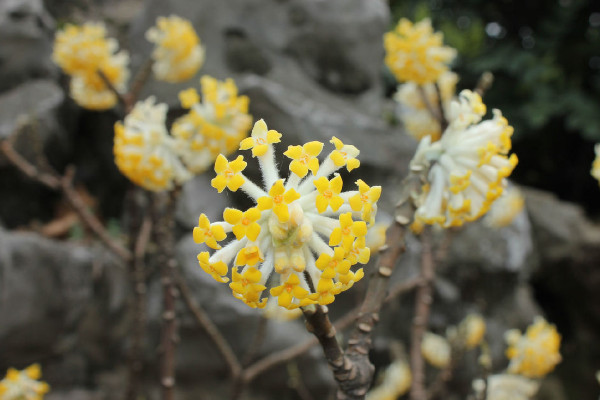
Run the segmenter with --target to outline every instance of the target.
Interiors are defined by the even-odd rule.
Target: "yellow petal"
[[[313,157],[315,157],[319,155],[324,145],[322,142],[316,141],[312,141],[308,143],[306,143],[303,147],[305,152],[309,155]]]
[[[242,218],[243,214],[244,213],[240,210],[233,208],[226,208],[223,213],[223,217],[225,221],[233,225],[235,225],[239,223]]]

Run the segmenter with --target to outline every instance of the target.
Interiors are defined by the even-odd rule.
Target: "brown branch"
[[[418,91],[422,100],[430,114],[437,120],[440,125],[440,128],[442,128],[444,124],[443,123],[444,120],[442,114],[439,109],[437,105],[434,106],[430,101],[424,88],[422,85],[417,85]],[[444,129],[441,129],[442,134],[444,131]]]
[[[152,73],[152,69],[154,62],[152,58],[148,58],[142,65],[136,74],[129,89],[128,93],[124,96],[126,108],[126,112],[129,112],[133,107],[138,98],[141,91]]]
[[[475,91],[476,92],[482,97],[483,97],[485,93],[493,84],[494,80],[494,76],[491,72],[487,71],[486,70],[480,77],[476,86]]]
[[[108,77],[102,70],[98,69],[97,72],[98,75],[102,80],[108,89],[114,93],[118,100],[124,107],[126,111],[126,113],[130,111],[129,103],[127,97],[117,90],[117,89],[112,83]]]
[[[67,199],[78,215],[84,224],[90,228],[107,247],[124,261],[129,261],[133,258],[131,252],[111,238],[111,236],[101,223],[88,208],[84,202],[73,187],[72,182],[75,173],[75,169],[73,166],[69,166],[66,171],[64,176],[60,180],[61,188]]]
[[[189,287],[183,278],[178,273],[176,276],[177,285],[185,303],[194,316],[197,322],[209,336],[223,357],[229,369],[231,375],[234,379],[240,375],[242,369],[237,357],[217,327],[212,321],[206,312],[194,299]]]
[[[131,347],[129,353],[129,375],[125,398],[128,400],[137,400],[141,383],[141,379],[143,364],[144,337],[146,321],[146,277],[144,260],[147,246],[152,232],[152,221],[150,213],[146,213],[138,234],[137,239],[134,245],[134,256],[132,262],[130,262],[130,279],[133,284],[134,299],[132,308],[134,317],[133,326],[131,334]]]
[[[160,194],[154,196],[153,201],[157,217],[156,242],[159,247],[157,258],[161,272],[161,280],[163,291],[163,305],[161,343],[162,358],[161,363],[161,376],[160,381],[162,388],[162,400],[174,400],[175,376],[175,350],[177,339],[177,317],[175,308],[177,293],[174,277],[177,265],[174,253],[174,224],[175,202],[180,190],[176,189],[168,193],[166,201]]]
[[[410,400],[426,400],[427,396],[425,389],[425,365],[421,351],[421,343],[428,323],[433,294],[432,285],[435,273],[433,256],[431,246],[431,241],[430,230],[426,227],[421,235],[422,250],[421,267],[421,274],[422,280],[421,284],[417,290],[415,302],[415,313],[412,324],[410,358],[412,374],[413,378],[411,387],[410,396]]]
[[[439,120],[441,128],[441,133],[443,133],[446,129],[447,128],[449,123],[444,111],[442,94],[441,91],[439,84],[435,81],[434,86],[436,91],[438,103],[437,105],[439,112]]]
[[[253,340],[248,348],[248,350],[242,359],[241,365],[245,366],[249,364],[260,349],[261,346],[265,337],[266,327],[267,327],[268,319],[263,316],[261,316],[259,320],[258,325],[254,334]]]
[[[87,206],[72,185],[75,170],[73,166],[68,167],[64,176],[59,175],[56,171],[43,172],[19,154],[8,140],[3,140],[0,144],[0,150],[13,165],[28,177],[36,181],[53,190],[62,190],[67,200],[76,212],[83,223],[90,228],[109,249],[124,261],[129,261],[132,257],[131,252],[114,240],[94,214],[90,212]]]

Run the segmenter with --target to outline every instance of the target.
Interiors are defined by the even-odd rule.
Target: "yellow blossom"
[[[537,378],[542,377],[551,372],[554,368],[561,360],[561,356],[559,352],[561,338],[554,325],[549,324],[543,317],[536,317],[532,325],[529,326],[524,334],[517,330],[508,331],[505,336],[509,346],[506,352],[507,357],[511,360],[508,368],[508,372],[521,375],[532,378]]]
[[[301,178],[305,176],[309,170],[315,175],[319,167],[319,162],[316,157],[319,155],[323,147],[323,143],[317,141],[313,141],[301,146],[289,146],[287,151],[283,154],[292,159],[289,167],[292,172]]]
[[[181,82],[193,77],[204,62],[205,56],[205,50],[190,21],[174,15],[167,17],[158,17],[156,25],[146,32],[146,37],[149,41],[154,43],[155,47],[152,54],[154,75],[157,79],[173,83]]]
[[[128,66],[130,56],[124,51],[117,52],[118,48],[117,40],[106,38],[106,27],[101,23],[87,23],[80,26],[67,24],[63,30],[56,33],[52,57],[54,61],[67,74],[71,75],[70,92],[72,98],[83,107],[95,110],[104,110],[114,107],[118,101],[118,97],[106,84],[99,74],[100,71],[114,88],[121,93],[125,92],[129,74]]]
[[[351,171],[356,168],[360,167],[360,161],[356,158],[360,152],[355,146],[350,145],[346,145],[339,139],[334,136],[329,142],[333,143],[336,149],[331,153],[329,157],[334,163],[336,167],[341,167],[346,166],[348,171]]]
[[[461,323],[459,326],[459,331],[462,337],[463,342],[466,349],[470,349],[474,348],[479,345],[482,341],[484,337],[486,330],[486,325],[484,319],[480,315],[474,314],[469,314]]]
[[[239,142],[248,135],[253,120],[248,113],[249,98],[245,96],[238,96],[237,88],[233,80],[229,79],[222,82],[208,76],[202,76],[201,81],[201,97],[194,88],[181,91],[179,97],[183,108],[189,109],[188,113],[175,120],[172,129],[178,151],[189,170],[196,174],[205,171],[214,161],[219,154],[227,155],[238,149]]]
[[[304,179],[292,170],[286,179],[279,176],[273,144],[280,142],[280,133],[269,131],[264,121],[260,120],[255,124],[252,135],[239,146],[245,150],[251,150],[259,165],[263,179],[263,185],[259,186],[242,175],[246,162],[235,167],[221,155],[215,162],[218,180],[212,183],[221,192],[235,176],[239,177],[231,189],[243,191],[256,205],[247,210],[225,209],[224,220],[207,226],[222,226],[226,234],[233,233],[233,239],[207,258],[202,254],[201,268],[216,279],[223,279],[227,269],[222,267],[233,264],[230,286],[234,296],[252,307],[266,307],[268,296],[263,292],[269,287],[268,295],[276,299],[277,306],[290,310],[314,304],[326,305],[334,301],[336,295],[348,289],[365,276],[363,269],[352,270],[353,265],[367,262],[370,255],[365,239],[368,229],[360,211],[353,211],[346,200],[356,195],[358,191],[342,192],[342,178],[336,173],[347,163],[334,163],[331,154],[340,149],[336,148],[320,164],[316,157],[322,151],[323,143],[312,142],[305,146],[297,146],[298,151],[314,157],[314,161],[306,160],[306,173]],[[308,176],[308,168],[316,162],[317,168]],[[304,161],[300,153],[300,164]],[[373,205],[373,214],[377,208]],[[350,146],[344,145],[346,151]]]
[[[363,181],[359,179],[356,183],[358,187],[358,193],[353,196],[349,199],[349,203],[353,211],[361,211],[361,218],[371,224],[374,222],[374,210],[376,213],[376,204],[380,197],[381,193],[381,187],[374,187],[372,188]]]
[[[393,362],[386,368],[383,374],[383,379],[381,383],[367,393],[366,400],[395,400],[406,393],[407,393],[411,386],[412,382],[412,375],[409,364],[404,360],[400,359]]]
[[[430,19],[425,19],[415,24],[406,19],[402,18],[393,31],[384,34],[384,45],[386,53],[385,62],[398,81],[411,81],[421,84],[435,82],[448,68],[448,64],[456,57],[456,50],[443,45],[443,33],[433,32]]]
[[[244,184],[245,180],[244,176],[240,173],[245,169],[247,163],[243,160],[243,156],[239,156],[234,160],[230,162],[220,153],[216,160],[214,169],[218,176],[211,180],[211,185],[217,189],[220,194],[226,187],[230,190],[235,192]]]
[[[595,152],[595,158],[592,165],[591,175],[595,178],[600,182],[600,143],[596,144],[594,148]]]
[[[228,268],[226,264],[222,261],[218,261],[211,263],[209,259],[210,253],[206,252],[199,253],[197,258],[200,266],[205,272],[209,274],[217,281],[221,283],[225,283],[229,281],[229,278],[223,276],[228,273]]]
[[[498,228],[505,227],[511,224],[524,208],[525,201],[519,189],[515,187],[509,187],[494,203],[491,207],[489,212],[485,218],[486,224],[491,227]]]
[[[172,138],[168,134],[165,123],[167,110],[166,104],[154,104],[155,98],[151,97],[144,101],[137,103],[133,109],[125,118],[124,123],[119,122],[115,124],[114,152],[115,162],[120,171],[134,183],[148,190],[159,191],[172,189],[176,184],[181,184],[191,178],[191,174],[180,161]]]
[[[222,247],[217,242],[224,240],[227,236],[223,227],[223,226],[216,224],[210,224],[209,220],[205,214],[200,214],[198,226],[194,228],[193,233],[193,237],[195,242],[200,244],[205,243],[210,247],[217,250]]]
[[[4,379],[0,381],[0,399],[5,400],[42,400],[45,394],[49,391],[50,387],[47,383],[40,381],[41,375],[41,369],[39,364],[33,364],[21,371],[19,371],[13,368],[9,368]]]

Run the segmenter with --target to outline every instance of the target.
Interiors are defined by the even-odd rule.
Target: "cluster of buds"
[[[251,116],[247,114],[248,100],[246,96],[238,96],[236,84],[231,80],[220,82],[213,78],[206,76],[201,79],[202,87],[202,102],[194,89],[185,90],[180,95],[184,104],[193,109],[188,114],[175,121],[170,135],[166,125],[167,105],[163,103],[155,104],[155,99],[151,97],[144,101],[138,102],[124,120],[115,124],[114,156],[116,165],[123,174],[136,184],[148,190],[157,191],[169,190],[185,182],[195,174],[203,172],[215,159],[218,154],[223,153],[227,154],[237,149],[232,144],[232,139],[237,144],[241,138],[246,136],[250,128]]]
[[[118,44],[116,40],[106,37],[106,28],[104,24],[88,22],[80,26],[69,24],[56,34],[52,57],[54,61],[67,74],[71,76],[70,89],[71,97],[82,107],[95,110],[102,110],[109,109],[115,106],[118,100],[113,88],[119,92],[124,92],[129,78],[129,55],[125,50],[118,51]],[[105,80],[109,82],[113,89],[107,85]]]
[[[226,188],[232,191],[243,190],[256,205],[244,211],[228,207],[223,214],[224,221],[211,223],[204,214],[200,215],[198,226],[194,230],[194,240],[216,250],[212,255],[205,251],[198,254],[199,265],[216,280],[223,283],[229,282],[234,296],[252,307],[264,308],[269,297],[263,294],[270,285],[269,295],[276,297],[279,306],[290,309],[316,304],[326,305],[334,301],[336,295],[349,288],[364,276],[362,267],[352,272],[352,265],[368,263],[371,251],[366,245],[366,236],[377,211],[376,203],[381,193],[381,187],[371,187],[359,179],[356,191],[342,192],[343,180],[336,172],[345,166],[349,171],[359,166],[358,156],[359,150],[334,137],[330,142],[335,146],[322,163],[317,159],[325,144],[315,141],[299,146],[289,146],[284,155],[291,159],[289,178],[281,178],[275,163],[274,144],[280,142],[281,134],[274,130],[269,130],[265,122],[261,120],[254,125],[251,136],[240,143],[240,150],[251,150],[253,157],[257,158],[263,177],[264,189],[251,181],[242,173],[247,164],[242,156],[230,161],[220,154],[215,163],[216,176],[211,183],[220,193]],[[228,233],[233,233],[233,237],[224,247],[219,243],[226,238]]]

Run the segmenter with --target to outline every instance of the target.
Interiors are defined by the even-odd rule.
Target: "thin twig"
[[[430,114],[437,120],[441,127],[443,127],[443,123],[444,119],[442,113],[440,112],[437,103],[435,106],[430,102],[426,92],[422,85],[417,85],[418,91],[420,95],[422,100]],[[444,131],[444,129],[441,129],[442,134]]]
[[[146,252],[147,245],[150,239],[152,231],[152,222],[151,213],[146,213],[133,248],[134,252],[133,260],[130,264],[130,279],[133,285],[133,290],[134,296],[132,309],[134,317],[131,335],[131,345],[129,353],[129,376],[125,398],[128,400],[137,400],[141,383],[141,379],[143,364],[144,337],[146,321],[146,277],[144,260]]]
[[[161,204],[162,198],[156,195],[153,199],[155,209],[162,208],[156,211],[159,216],[157,220],[156,242],[159,246],[157,258],[161,271],[161,280],[163,291],[163,305],[161,343],[162,356],[160,381],[162,388],[162,400],[174,400],[175,378],[175,350],[177,339],[177,317],[175,307],[177,292],[174,279],[175,272],[177,265],[174,253],[174,221],[175,203],[179,190],[170,191],[165,202]]]
[[[128,93],[124,96],[126,107],[126,112],[129,112],[137,100],[143,87],[149,78],[151,74],[154,63],[153,58],[147,58],[137,72],[133,80]]]
[[[485,93],[493,84],[494,80],[494,76],[491,72],[487,71],[486,70],[480,77],[476,86],[475,91],[476,92],[482,97],[483,97]]]
[[[27,176],[53,190],[61,190],[69,203],[73,208],[83,223],[90,228],[109,249],[124,261],[128,261],[132,259],[132,255],[130,251],[114,240],[102,224],[93,213],[89,211],[88,207],[72,185],[75,170],[73,166],[69,166],[66,171],[64,176],[59,175],[56,171],[43,172],[19,154],[8,140],[3,140],[0,144],[0,150],[13,165]]]
[[[436,91],[438,103],[437,105],[439,112],[439,120],[441,128],[441,132],[443,133],[446,129],[448,126],[448,120],[445,114],[444,108],[443,105],[443,100],[441,90],[439,84],[435,81],[434,86]]]
[[[234,352],[216,326],[212,321],[206,312],[194,299],[190,289],[185,281],[178,272],[176,275],[176,281],[183,300],[188,308],[194,316],[197,322],[204,330],[215,345],[223,357],[228,367],[231,376],[235,378],[240,375],[242,369],[239,361]]]
[[[69,202],[85,225],[89,227],[107,247],[125,261],[129,261],[133,258],[131,252],[115,241],[101,223],[88,208],[71,184],[75,173],[75,168],[72,166],[68,166],[64,176],[60,181],[61,187]]]
[[[125,95],[118,91],[117,89],[112,83],[108,77],[102,70],[98,69],[97,72],[98,75],[102,80],[108,89],[114,93],[118,100],[124,107],[127,113],[130,109],[129,106],[129,102]]]
[[[258,352],[264,340],[268,319],[263,316],[260,316],[258,324],[253,339],[246,353],[243,357],[241,363],[244,366],[248,365],[253,359]]]
[[[423,280],[417,290],[415,302],[415,313],[412,325],[410,355],[412,375],[413,377],[410,394],[410,400],[426,400],[425,381],[425,366],[421,350],[421,343],[428,324],[431,302],[432,304],[432,285],[435,273],[433,256],[431,246],[431,241],[430,230],[426,227],[421,235],[422,250],[421,265],[421,276]]]

